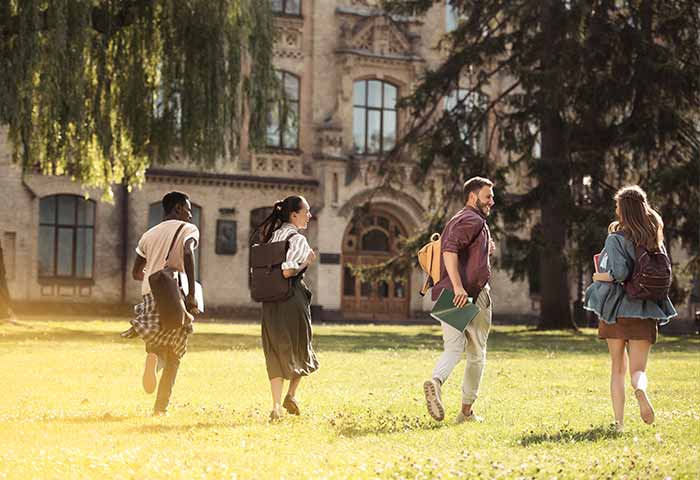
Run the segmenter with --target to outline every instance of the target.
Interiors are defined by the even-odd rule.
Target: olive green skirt
[[[293,295],[287,300],[280,302],[264,302],[262,307],[262,343],[269,379],[280,377],[290,379],[308,375],[318,369],[318,362],[312,346],[312,334],[310,304],[312,294],[301,279],[294,279],[293,284]]]

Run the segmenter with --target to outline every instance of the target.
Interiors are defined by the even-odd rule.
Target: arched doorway
[[[341,306],[343,314],[346,318],[375,319],[380,320],[408,318],[410,311],[410,279],[397,278],[378,282],[363,282],[353,275],[349,265],[370,265],[386,261],[396,253],[398,240],[407,235],[405,229],[395,216],[381,210],[374,210],[367,214],[354,218],[347,227],[343,240],[343,260],[342,301]]]

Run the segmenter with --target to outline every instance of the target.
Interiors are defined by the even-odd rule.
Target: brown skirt
[[[646,319],[625,317],[618,317],[615,324],[608,324],[602,320],[599,321],[598,333],[599,339],[605,339],[646,340],[653,344],[657,342],[658,328],[657,321],[654,319],[644,318]]]

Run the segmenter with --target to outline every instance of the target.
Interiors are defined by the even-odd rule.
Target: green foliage
[[[537,273],[542,290],[542,325],[569,326],[569,291],[565,287],[570,271],[591,272],[591,256],[601,249],[607,225],[614,217],[613,192],[624,184],[637,183],[647,190],[652,202],[664,217],[668,243],[680,242],[692,252],[700,249],[700,185],[700,134],[698,128],[700,99],[700,12],[696,1],[635,0],[609,1],[450,0],[450,4],[462,16],[455,30],[445,35],[439,48],[445,53],[444,61],[425,73],[416,89],[401,102],[413,120],[388,163],[404,158],[403,151],[414,151],[425,176],[438,169],[447,169],[449,178],[456,183],[477,174],[491,175],[497,182],[497,215],[503,220],[507,251],[502,263],[521,279],[532,267],[532,256],[538,256]],[[382,4],[392,14],[422,15],[443,8],[440,2],[428,0],[387,0]],[[443,110],[444,99],[458,88],[467,90],[463,100],[455,108]],[[470,147],[486,134],[491,148],[480,154]],[[502,153],[500,163],[493,163],[497,150]],[[537,236],[527,231],[537,226]]]
[[[120,0],[95,2],[84,0],[0,0],[0,123],[8,124],[16,158],[26,168],[48,174],[67,175],[83,184],[109,190],[111,185],[123,181],[130,185],[142,183],[146,167],[153,162],[168,162],[177,150],[203,166],[236,155],[248,102],[255,114],[250,116],[250,135],[254,146],[264,135],[263,113],[275,81],[272,64],[273,22],[268,3],[251,0],[208,1]]]

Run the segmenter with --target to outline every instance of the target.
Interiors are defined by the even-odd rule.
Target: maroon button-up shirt
[[[490,232],[484,215],[477,209],[470,207],[464,207],[448,221],[441,235],[441,253],[450,252],[457,253],[458,259],[458,268],[463,286],[469,295],[473,297],[475,302],[480,292],[489,281],[491,274],[489,255]],[[443,258],[441,262],[441,269],[440,280],[432,289],[432,301],[436,300],[444,289],[453,289]]]

